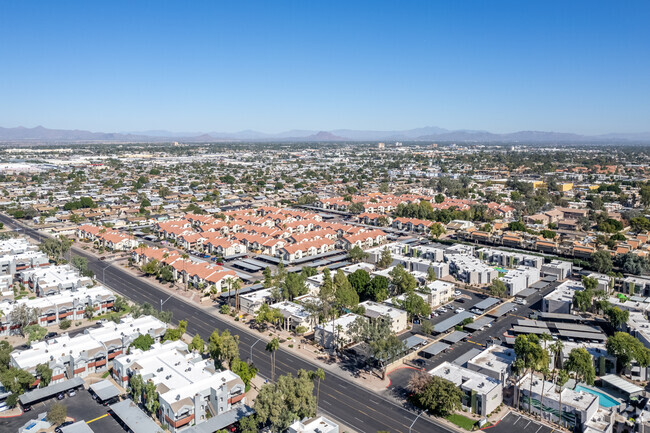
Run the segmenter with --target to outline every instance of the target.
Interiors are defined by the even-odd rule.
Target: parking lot
[[[37,418],[39,414],[46,413],[54,402],[58,401],[67,407],[67,415],[77,421],[84,420],[91,423],[89,425],[95,433],[110,433],[123,431],[122,427],[108,414],[108,408],[100,404],[93,400],[90,393],[86,390],[82,390],[72,397],[67,396],[61,400],[54,398],[48,400],[44,402],[34,404],[30,411],[26,412],[19,416],[10,418],[4,418],[0,419],[0,431],[5,432],[16,432],[22,426],[30,420]]]
[[[493,426],[487,427],[483,430],[490,433],[511,433],[515,431],[519,431],[529,433],[550,433],[555,430],[551,427],[540,423],[527,417],[514,412],[508,412],[501,420],[500,422]]]

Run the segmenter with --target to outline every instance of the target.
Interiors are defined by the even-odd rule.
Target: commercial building
[[[463,391],[464,395],[462,402],[463,407],[480,416],[487,416],[492,412],[502,403],[503,397],[503,386],[502,382],[489,376],[446,361],[429,372],[429,374],[443,378],[451,382]]]
[[[255,314],[263,304],[269,304],[272,298],[271,293],[271,288],[265,289],[258,290],[244,294],[241,294],[239,297],[240,307],[243,312],[250,314]]]
[[[16,253],[8,253],[0,256],[0,274],[5,275],[14,275],[19,271],[32,268],[36,268],[49,265],[49,257],[40,251],[27,250],[27,251]]]

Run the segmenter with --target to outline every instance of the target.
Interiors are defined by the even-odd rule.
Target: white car
[[[457,308],[455,311],[455,313],[460,313],[465,311],[465,309],[463,308]]]
[[[454,295],[457,296],[461,296],[462,294],[461,292],[457,290],[457,291],[454,292]]]

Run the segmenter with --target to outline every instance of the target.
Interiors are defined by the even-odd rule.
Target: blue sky
[[[520,130],[549,130],[594,134],[610,132],[642,132],[650,129],[650,1],[487,0],[483,1],[224,1],[1,1],[0,7],[0,127],[35,126],[113,131],[160,129],[176,131],[235,131],[249,128],[274,133],[288,129],[405,129],[425,126],[510,132]]]

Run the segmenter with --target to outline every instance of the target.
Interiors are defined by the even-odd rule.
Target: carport
[[[472,348],[454,360],[453,363],[460,366],[465,367],[468,361],[476,356],[481,353],[484,349],[474,348]]]
[[[517,307],[512,303],[506,303],[501,305],[493,310],[487,313],[490,316],[496,318],[502,317]]]
[[[121,394],[119,390],[108,380],[103,380],[90,386],[90,390],[92,394],[96,395],[99,402],[103,403],[116,398]]]
[[[51,398],[61,393],[64,393],[72,389],[75,389],[84,385],[84,380],[79,377],[74,377],[74,378],[53,384],[50,385],[44,388],[39,388],[21,395],[19,398],[20,403],[23,408],[31,406],[31,405]]]
[[[427,347],[420,352],[421,356],[423,356],[428,359],[433,357],[449,348],[452,345],[441,342],[436,342]]]
[[[426,339],[418,336],[413,335],[404,340],[404,344],[405,344],[408,350],[418,347],[426,343],[427,341]]]
[[[454,314],[454,315],[440,322],[434,326],[434,332],[439,333],[443,333],[452,328],[458,325],[468,318],[475,318],[474,314],[466,311],[462,311],[464,312]]]
[[[112,405],[111,404],[110,408],[114,415],[117,422],[124,427],[126,427],[131,433],[149,433],[161,431],[161,428],[130,399],[128,399]]]
[[[500,302],[499,300],[495,298],[489,297],[479,302],[471,308],[477,309],[483,311],[485,311],[492,307]]]
[[[464,326],[465,328],[470,330],[474,332],[479,330],[486,326],[494,321],[492,318],[484,316],[473,322]]]
[[[93,431],[85,421],[81,420],[70,425],[62,427],[61,428],[62,433],[93,433]]]
[[[465,332],[461,331],[455,331],[450,334],[444,337],[443,337],[441,341],[452,344],[454,344],[462,340],[468,336],[469,334]]]

